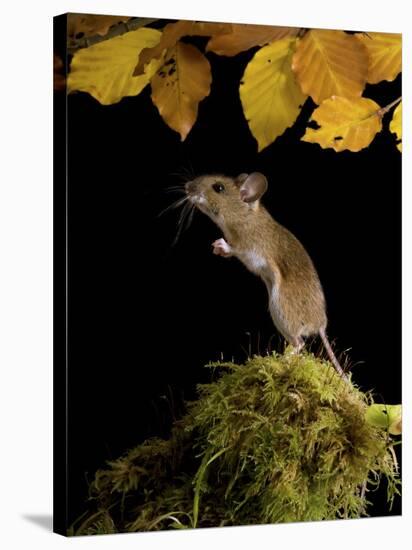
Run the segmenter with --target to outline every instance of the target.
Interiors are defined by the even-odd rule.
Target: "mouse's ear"
[[[240,173],[235,179],[235,183],[237,187],[240,187],[247,178],[250,175],[246,173]]]
[[[267,178],[261,173],[257,172],[254,172],[248,175],[246,174],[242,174],[236,179],[239,181],[240,197],[244,202],[251,203],[261,198],[266,191],[268,186]],[[241,182],[238,178],[242,178]]]

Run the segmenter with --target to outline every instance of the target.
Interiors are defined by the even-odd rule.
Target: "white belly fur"
[[[270,297],[275,286],[274,275],[271,271],[270,267],[268,263],[265,258],[254,250],[247,251],[243,251],[239,253],[235,253],[239,260],[253,273],[261,278],[265,284],[267,288],[269,296]]]
[[[278,296],[278,290],[276,282],[274,279],[274,275],[269,266],[265,258],[253,250],[250,251],[242,252],[236,255],[249,270],[261,278],[267,287],[269,302],[269,310],[276,327],[283,333],[283,328],[281,318],[279,317]]]
[[[265,259],[254,250],[243,252],[239,254],[239,258],[251,272],[255,273],[255,274],[263,277],[263,273],[267,271],[267,263]]]

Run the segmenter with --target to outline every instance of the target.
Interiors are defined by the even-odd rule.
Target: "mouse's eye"
[[[213,190],[217,193],[221,193],[225,191],[225,188],[223,184],[218,182],[212,185]]]

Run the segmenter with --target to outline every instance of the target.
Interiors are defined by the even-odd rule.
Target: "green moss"
[[[73,528],[73,534],[84,534],[227,525],[257,524],[359,517],[367,514],[368,501],[361,493],[365,482],[378,484],[383,476],[387,482],[389,507],[398,489],[400,482],[388,432],[365,422],[365,412],[373,399],[338,377],[330,364],[307,353],[297,355],[287,352],[283,355],[255,356],[242,365],[231,363],[216,363],[207,366],[214,370],[216,381],[199,387],[199,400],[188,404],[188,413],[175,424],[169,440],[150,439],[98,472],[91,487],[92,509],[87,518]]]

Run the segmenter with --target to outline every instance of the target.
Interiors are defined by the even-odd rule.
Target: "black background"
[[[368,148],[358,153],[338,153],[299,141],[314,104],[308,99],[296,125],[259,154],[242,112],[237,88],[247,63],[255,53],[255,48],[230,59],[208,53],[213,79],[210,96],[200,103],[198,120],[185,141],[165,125],[150,99],[150,85],[138,97],[126,98],[114,106],[103,106],[83,92],[68,97],[68,115],[69,371],[68,379],[69,417],[69,523],[84,511],[88,484],[97,469],[151,435],[167,436],[172,418],[182,413],[182,399],[194,399],[196,383],[209,380],[204,364],[222,357],[243,360],[248,351],[264,353],[269,347],[283,348],[267,311],[267,299],[265,285],[236,260],[213,257],[210,243],[221,236],[217,226],[197,211],[191,226],[173,247],[179,211],[173,210],[159,217],[159,213],[177,197],[166,193],[166,188],[183,181],[182,171],[189,170],[196,175],[213,172],[235,175],[241,172],[262,171],[269,179],[269,189],[263,201],[274,217],[302,241],[315,263],[326,294],[329,320],[328,332],[338,354],[347,350],[355,381],[365,390],[373,389],[378,402],[401,403],[401,343],[400,338],[401,156],[384,119],[384,129]],[[384,106],[401,95],[401,80],[367,87],[364,94]],[[371,515],[389,515],[384,490],[375,494]],[[187,39],[203,49],[204,39]],[[400,498],[391,513],[400,514]]]

